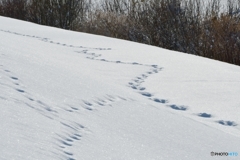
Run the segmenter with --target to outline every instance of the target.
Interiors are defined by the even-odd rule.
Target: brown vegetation
[[[220,11],[220,0],[212,0],[208,3],[204,4],[202,0],[103,0],[94,3],[90,0],[0,0],[0,15],[30,21],[35,23],[84,32],[108,36],[157,46],[169,49],[210,58],[238,65],[240,65],[240,25],[239,21],[240,15],[240,0],[228,1],[225,11]]]

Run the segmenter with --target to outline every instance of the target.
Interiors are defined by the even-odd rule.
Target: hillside
[[[27,160],[105,160],[109,159],[120,160],[139,160],[212,159],[210,152],[233,152],[237,155],[227,158],[234,159],[239,159],[240,147],[240,79],[240,67],[196,56],[180,53],[146,45],[106,37],[68,31],[34,24],[3,17],[0,17],[0,105],[1,109],[0,116],[0,136],[1,140],[0,151],[0,160],[22,159]],[[225,156],[221,157],[214,156],[215,159],[227,159]]]

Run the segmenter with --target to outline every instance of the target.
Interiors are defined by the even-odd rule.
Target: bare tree
[[[1,8],[0,6],[1,12],[0,10],[1,15],[6,16],[13,18],[25,20],[27,15],[27,1],[25,0],[1,0],[0,2]]]

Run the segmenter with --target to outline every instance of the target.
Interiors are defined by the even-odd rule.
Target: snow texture
[[[240,67],[212,60],[127,41],[58,29],[2,17],[0,17],[0,119],[1,123],[0,128],[0,159],[5,160],[21,159],[28,160],[119,160],[171,160],[182,159],[186,160],[201,159],[226,159],[226,157],[211,157],[211,152],[240,152]],[[236,160],[239,156],[230,158]]]

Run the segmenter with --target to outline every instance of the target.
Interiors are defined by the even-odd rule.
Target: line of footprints
[[[36,36],[26,35],[14,32],[0,30],[1,31],[21,36],[25,36],[33,38],[36,38],[45,42],[47,42],[68,47],[72,47],[84,50],[76,52],[87,55],[87,59],[105,62],[108,63],[112,63],[126,65],[144,66],[149,67],[148,71],[136,77],[126,85],[138,93],[152,101],[157,103],[166,104],[166,106],[172,109],[180,111],[187,111],[189,107],[183,105],[169,104],[168,100],[155,97],[152,93],[148,92],[146,88],[143,85],[146,79],[150,76],[158,73],[164,69],[156,65],[147,65],[134,62],[111,61],[106,59],[101,59],[101,54],[90,53],[89,49],[100,50],[111,50],[111,48],[92,48],[80,46],[75,46],[51,41],[47,38],[43,38]],[[70,152],[70,147],[77,141],[81,140],[81,135],[80,133],[85,127],[79,124],[62,123],[61,121],[61,125],[70,131],[67,135],[63,136],[64,135],[59,135],[60,147],[66,159],[71,160],[75,160],[72,152]],[[53,118],[51,116],[57,113],[53,108],[44,103],[39,100],[36,100],[29,95],[25,91],[20,84],[19,78],[11,74],[9,70],[4,69],[2,63],[0,65],[3,71],[7,74],[14,85],[13,89],[17,92],[24,95],[31,103],[26,104],[30,107],[38,111],[49,118]],[[91,101],[82,100],[80,107],[85,109],[89,111],[93,111],[95,107],[106,106],[112,106],[113,103],[120,100],[128,100],[119,96],[106,95],[105,97],[101,98],[97,98]],[[230,121],[218,120],[216,122],[222,125],[227,126],[235,126],[239,125],[234,122],[235,121]],[[80,111],[78,107],[69,105],[66,111],[71,112],[78,112]],[[197,116],[205,118],[210,118],[214,117],[210,114],[205,112],[196,114]],[[42,108],[33,106],[36,104]],[[47,116],[46,112],[50,112]]]
[[[101,50],[111,50],[111,48],[95,48],[80,46],[70,45],[65,43],[55,42],[49,39],[50,38],[45,38],[37,36],[30,35],[18,33],[16,32],[12,32],[8,30],[3,30],[1,29],[0,31],[7,33],[12,34],[19,36],[27,37],[37,39],[42,41],[45,42],[53,44],[60,45],[65,47],[76,48],[86,49]]]
[[[80,51],[76,51],[79,53],[89,55],[86,58],[93,60],[101,61],[111,63],[121,64],[130,65],[142,65],[150,67],[149,71],[140,75],[134,79],[130,82],[129,82],[128,86],[135,90],[136,90],[142,95],[157,103],[168,104],[169,102],[168,100],[156,98],[155,99],[154,95],[149,92],[147,92],[145,87],[142,86],[144,80],[153,74],[156,74],[160,72],[163,68],[161,68],[156,65],[146,65],[135,62],[132,62],[112,61],[104,59],[101,59],[101,54],[90,53],[88,49],[101,50],[111,50],[111,48],[91,48],[87,47],[70,45],[57,42],[49,41],[51,40],[47,38],[43,38],[36,36],[26,35],[14,32],[7,31],[3,30],[0,30],[1,31],[21,36],[25,36],[33,38],[36,38],[45,42],[51,43],[68,47],[72,47],[80,49],[80,48],[85,50]],[[170,105],[166,106],[168,107],[175,110],[183,111],[187,111],[188,107],[183,105],[179,105],[174,104]],[[237,124],[233,121],[228,121],[220,120],[216,122],[222,125],[231,126],[237,126]],[[214,117],[211,114],[202,112],[204,113],[202,113],[196,114],[200,117],[206,118],[210,118]],[[87,102],[85,103],[84,104],[85,108],[92,111],[92,107],[91,103]],[[19,85],[17,77],[11,76],[10,78],[13,80],[15,85],[17,86]],[[16,91],[20,93],[25,93],[25,91],[19,87],[16,87]],[[48,106],[44,106],[46,110],[52,111],[51,110]],[[101,103],[103,102],[99,101],[99,105],[103,104]],[[73,106],[72,110],[77,110]],[[11,71],[5,70],[5,72],[9,72]]]
[[[95,98],[91,100],[82,100],[79,104],[79,106],[76,106],[68,104],[67,107],[66,109],[65,107],[65,111],[72,113],[81,112],[80,108],[81,108],[88,111],[93,111],[100,107],[108,106],[111,107],[113,106],[113,104],[119,101],[130,101],[133,99],[122,98],[124,97],[118,96],[110,95],[106,95],[101,98]]]
[[[169,103],[169,101],[165,99],[162,99],[154,97],[154,95],[148,92],[146,92],[146,88],[142,86],[144,82],[150,75],[155,74],[162,70],[162,68],[160,68],[156,65],[152,65],[150,71],[147,72],[138,76],[130,82],[129,82],[128,86],[132,88],[133,90],[137,90],[141,95],[146,97],[150,100],[154,101],[154,102],[163,104],[167,104],[166,106],[172,109],[179,111],[187,111],[189,107],[188,106],[180,105],[173,104],[168,104]],[[234,121],[230,121],[218,120],[216,122],[222,125],[229,126],[237,126],[237,125]],[[198,116],[204,118],[210,118],[214,117],[210,114],[206,113],[202,112],[204,113],[200,113],[196,114]]]
[[[158,66],[159,65],[150,65],[142,64],[135,62],[131,62],[113,61],[99,58],[101,57],[101,54],[98,54],[92,53],[87,50],[78,51],[78,53],[79,53],[88,55],[87,59],[93,60],[106,62],[109,63],[123,64],[128,65],[133,65],[146,66],[150,68],[147,72],[140,75],[135,78],[130,82],[129,82],[127,86],[132,88],[132,89],[137,91],[143,96],[157,103],[166,104],[166,106],[174,110],[181,111],[187,111],[189,107],[184,105],[169,104],[169,102],[168,100],[155,97],[154,96],[152,93],[146,91],[148,90],[143,86],[143,84],[148,77],[154,74],[156,74],[163,70],[163,68]],[[238,124],[233,121],[217,120],[219,121],[215,121],[218,123],[225,126],[238,126],[236,125]],[[204,113],[200,113],[196,114],[198,116],[204,118],[211,118],[213,117],[211,114],[203,112]]]
[[[68,132],[63,135],[58,135],[57,141],[59,142],[59,146],[60,150],[62,153],[64,158],[68,160],[77,160],[74,157],[74,153],[72,152],[71,147],[76,143],[81,140],[82,135],[80,134],[85,130],[86,130],[85,126],[82,125],[74,122],[67,122],[69,123],[60,122],[61,126],[62,126],[62,130],[66,131]]]

